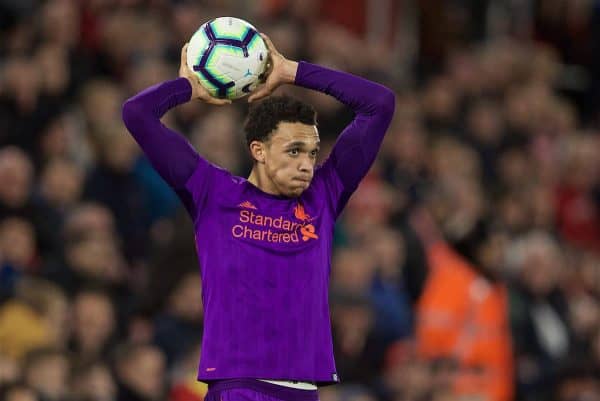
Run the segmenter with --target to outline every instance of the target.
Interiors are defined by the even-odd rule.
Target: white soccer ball
[[[256,28],[249,23],[241,19],[232,17],[220,17],[205,23],[194,33],[189,42],[187,53],[187,65],[198,77],[202,86],[208,90],[211,95],[220,98],[236,99],[247,95],[255,89],[259,82],[259,76],[265,72],[268,56],[268,48]]]

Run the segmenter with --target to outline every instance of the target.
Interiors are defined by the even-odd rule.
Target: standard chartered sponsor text
[[[241,210],[239,214],[239,222],[244,224],[237,224],[232,227],[232,235],[236,238],[246,238],[274,243],[296,243],[300,241],[298,231],[302,224],[288,220],[281,216],[276,218],[255,213],[250,210]],[[270,229],[277,229],[275,232]]]

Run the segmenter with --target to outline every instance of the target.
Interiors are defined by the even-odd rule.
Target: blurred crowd
[[[396,114],[375,165],[350,201],[336,229],[330,297],[336,361],[342,384],[320,389],[321,401],[407,401],[600,400],[600,17],[600,1],[596,0],[84,0],[0,0],[0,401],[202,401],[207,386],[195,380],[202,330],[201,286],[191,224],[178,199],[154,171],[124,127],[120,118],[122,101],[149,85],[176,77],[180,49],[200,24],[216,16],[241,16],[266,33],[285,56],[348,71],[388,85],[397,92]],[[242,100],[224,108],[189,102],[166,115],[164,123],[184,134],[205,158],[242,176],[251,168],[240,128],[248,105]],[[312,103],[317,110],[324,159],[340,131],[354,116],[333,98],[290,86],[280,90]]]

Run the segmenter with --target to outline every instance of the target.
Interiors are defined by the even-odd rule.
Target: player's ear
[[[251,154],[254,160],[260,163],[264,163],[265,161],[265,145],[263,142],[255,140],[251,142],[249,146]]]

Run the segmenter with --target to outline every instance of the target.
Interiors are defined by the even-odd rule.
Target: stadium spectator
[[[72,398],[76,401],[116,401],[117,389],[114,378],[111,371],[106,363],[100,360],[90,361],[74,365],[72,371],[71,378]]]
[[[13,383],[6,386],[0,389],[0,399],[7,401],[39,401],[40,399],[36,393],[33,389],[25,385],[18,383]]]
[[[199,275],[196,271],[187,273],[181,277],[167,298],[163,312],[158,314],[154,322],[154,342],[165,353],[167,364],[170,365],[183,358],[202,336],[202,320],[203,316],[202,299],[202,289]]]
[[[73,300],[72,313],[73,326],[71,342],[71,349],[78,363],[90,362],[102,358],[109,352],[117,330],[117,322],[112,299],[109,294],[100,290],[87,289],[82,289],[75,296]]]
[[[41,348],[30,351],[25,357],[23,367],[23,376],[26,384],[37,391],[39,393],[41,401],[63,401],[69,396],[70,392],[69,384],[70,364],[67,354],[55,348]]]
[[[166,387],[165,360],[163,353],[157,348],[151,345],[143,344],[123,344],[116,348],[114,358],[114,368],[116,373],[118,389],[117,397],[117,401],[155,401],[162,400],[165,395]]]

